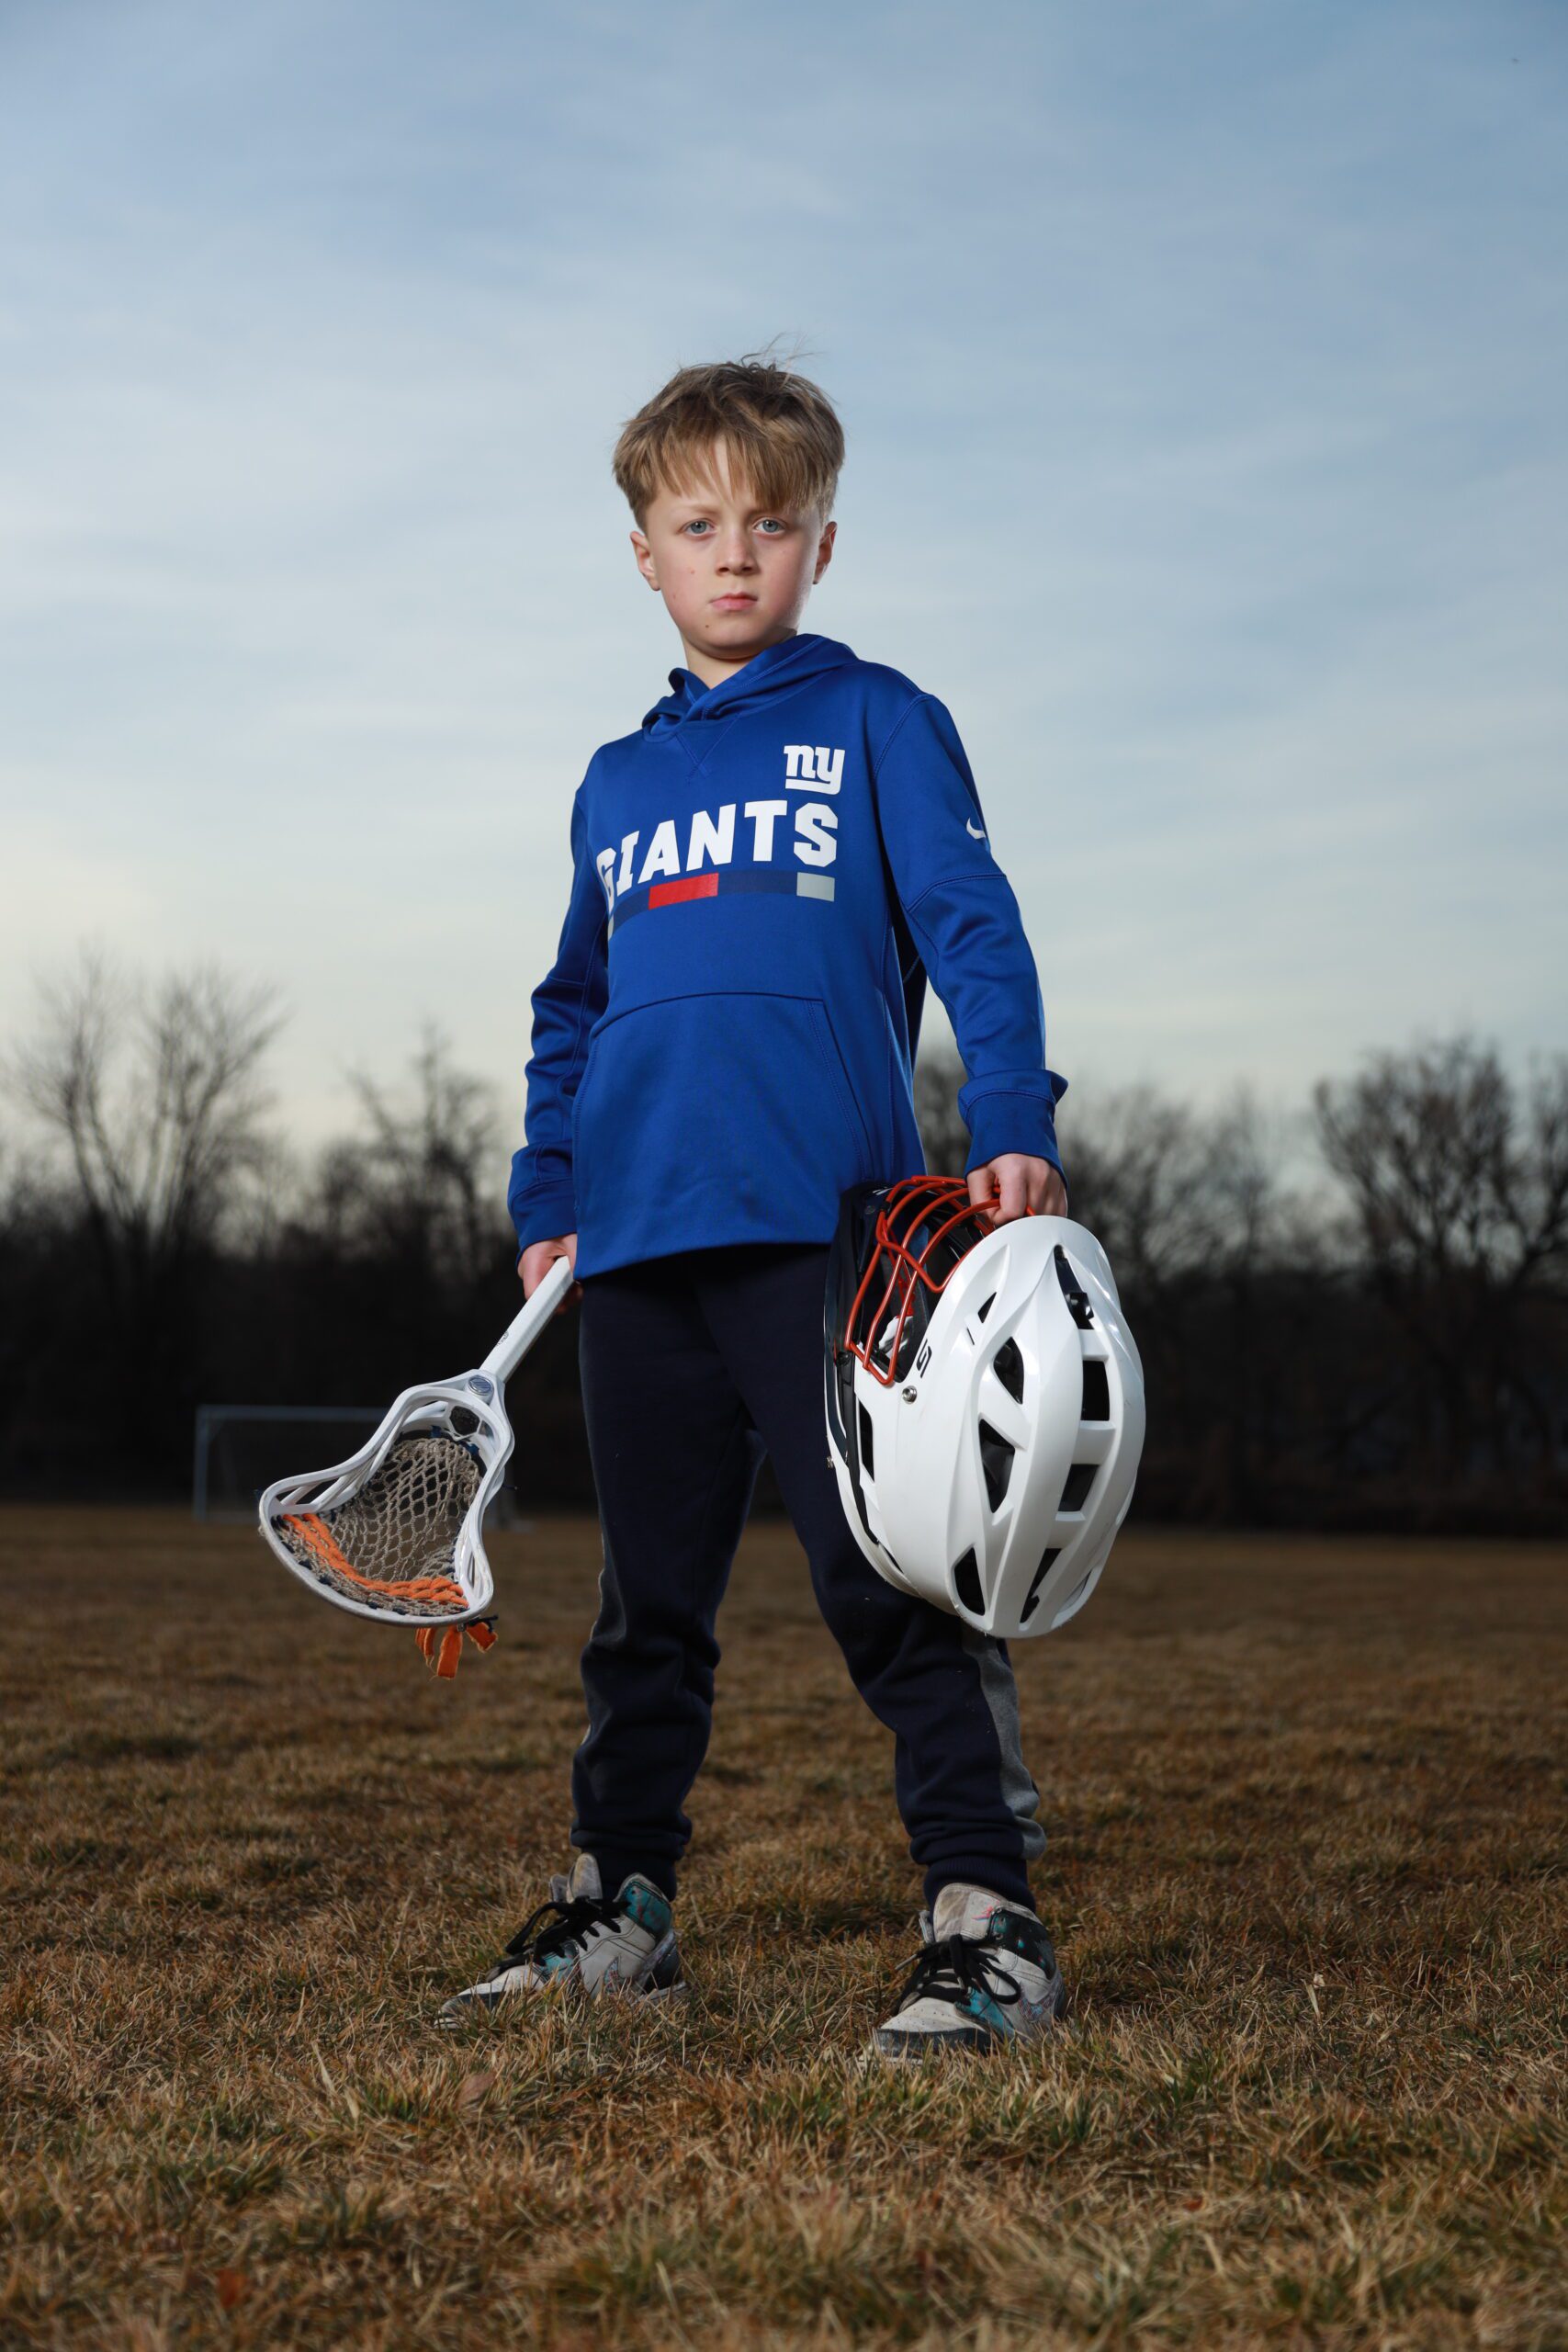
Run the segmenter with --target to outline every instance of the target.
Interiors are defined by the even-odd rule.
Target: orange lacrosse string
[[[467,1598],[454,1579],[433,1577],[415,1578],[403,1582],[368,1578],[351,1565],[322,1520],[314,1514],[284,1517],[280,1523],[294,1530],[322,1564],[372,1594],[421,1602],[467,1607]]]
[[[497,1638],[491,1625],[486,1621],[473,1621],[464,1628],[450,1625],[444,1630],[426,1625],[416,1632],[416,1641],[426,1661],[441,1679],[452,1679],[457,1671],[464,1631],[481,1651],[493,1647]]]

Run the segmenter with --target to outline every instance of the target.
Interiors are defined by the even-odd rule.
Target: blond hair
[[[727,445],[733,479],[746,481],[761,503],[787,509],[814,508],[824,523],[830,516],[845,448],[843,431],[829,399],[811,379],[757,354],[738,360],[682,368],[624,427],[614,450],[613,473],[640,527],[660,488],[688,493],[711,477],[712,452],[716,442]]]

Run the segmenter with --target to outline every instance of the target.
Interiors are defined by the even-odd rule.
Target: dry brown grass
[[[433,2004],[497,1947],[562,1858],[566,1770],[579,1720],[574,1668],[598,1566],[593,1531],[566,1521],[498,1544],[504,1645],[445,1688],[427,1679],[411,1643],[312,1604],[241,1530],[199,1531],[172,1515],[0,1513],[8,1634],[4,1709],[6,2106],[0,2195],[0,2341],[7,2346],[942,2345],[1561,2346],[1568,2342],[1562,2084],[1567,1577],[1562,1553],[1460,1546],[1134,1537],[1086,1614],[1062,1636],[1019,1651],[1030,1747],[1053,1835],[1039,1889],[1077,1998],[1068,2030],[1043,2052],[899,2075],[863,2069],[858,2052],[910,1953],[916,1887],[890,1804],[888,1754],[814,1619],[801,1561],[784,1530],[752,1531],[727,1611],[719,1716],[682,1910],[692,1994],[682,2014],[518,2017],[452,2043],[426,2030]]]

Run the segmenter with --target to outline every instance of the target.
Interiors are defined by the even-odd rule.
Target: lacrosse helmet
[[[1067,1218],[1028,1216],[996,1227],[961,1179],[918,1177],[846,1193],[829,1262],[825,1306],[825,1402],[829,1440],[846,1516],[863,1553],[886,1581],[999,1638],[1046,1633],[1063,1625],[1089,1599],[1130,1503],[1145,1434],[1144,1373],[1103,1249],[1088,1228]]]

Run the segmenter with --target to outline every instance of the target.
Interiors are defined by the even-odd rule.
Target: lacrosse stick
[[[484,1515],[499,1489],[515,1439],[504,1408],[504,1384],[547,1322],[573,1280],[570,1261],[557,1259],[498,1343],[477,1369],[457,1378],[405,1389],[364,1447],[334,1468],[276,1481],[261,1496],[260,1532],[282,1563],[320,1596],[355,1614],[416,1628],[423,1652],[444,1678],[456,1673],[465,1629],[481,1648],[495,1639],[486,1619],[495,1587],[483,1544]]]

